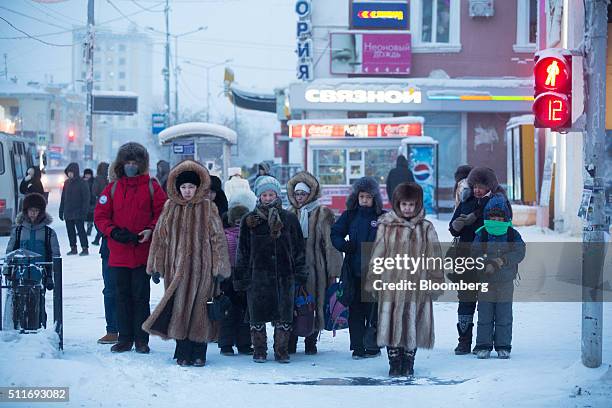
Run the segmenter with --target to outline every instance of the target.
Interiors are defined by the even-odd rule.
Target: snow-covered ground
[[[388,368],[386,357],[360,361],[352,361],[348,346],[348,331],[341,331],[334,337],[328,332],[322,333],[318,356],[306,357],[301,344],[290,365],[280,365],[272,361],[265,364],[254,364],[248,356],[222,357],[214,344],[209,346],[206,368],[180,368],[172,359],[174,343],[151,337],[151,355],[141,355],[134,353],[110,354],[110,346],[98,345],[95,340],[105,333],[100,256],[93,254],[87,257],[64,257],[64,351],[59,353],[54,346],[55,336],[51,330],[23,336],[11,331],[0,332],[0,386],[65,386],[70,388],[70,403],[50,406],[109,407],[188,407],[333,406],[368,407],[377,406],[446,407],[612,407],[612,326],[608,317],[612,314],[612,304],[605,304],[603,364],[599,369],[587,369],[580,363],[581,303],[515,303],[513,349],[511,360],[478,360],[473,356],[455,356],[452,351],[456,344],[456,303],[435,303],[436,345],[433,350],[418,350],[416,362],[416,377],[413,384],[370,386],[308,385],[280,384],[331,378],[372,377],[385,380]],[[542,232],[537,228],[520,229],[527,241],[560,241],[576,239]],[[67,247],[65,228],[59,221],[54,224],[64,251]],[[152,307],[162,296],[162,285],[152,285]],[[441,238],[446,239],[447,221],[434,220]],[[52,196],[51,214],[57,215],[57,198]],[[4,250],[8,238],[0,238],[0,250]],[[45,405],[21,403],[17,407]]]

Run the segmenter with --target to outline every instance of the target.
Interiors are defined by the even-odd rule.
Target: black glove
[[[160,282],[161,274],[158,272],[154,272],[152,275],[152,280],[155,284],[159,284]]]
[[[59,215],[59,219],[62,221],[64,221],[64,216],[61,212]]]
[[[120,243],[125,243],[123,244],[132,243],[138,243],[138,235],[129,231],[128,229],[122,228],[114,228],[110,233],[111,238]]]
[[[50,291],[54,289],[54,283],[52,279],[53,278],[47,278],[45,281],[45,286],[46,290]]]

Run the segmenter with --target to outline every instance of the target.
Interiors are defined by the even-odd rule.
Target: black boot
[[[473,323],[469,323],[465,331],[461,330],[460,324],[457,324],[457,328],[459,336],[458,341],[458,345],[454,351],[456,355],[465,355],[471,353],[472,335],[473,329]]]
[[[319,332],[316,332],[311,335],[305,338],[305,354],[308,355],[316,355],[318,351],[317,348],[317,340]]]
[[[415,349],[408,351],[402,348],[401,365],[401,376],[410,376],[414,375],[414,365],[415,357],[417,349]]]
[[[298,336],[297,336],[292,333],[291,334],[289,339],[288,348],[288,353],[291,354],[296,354],[297,350]]]
[[[72,246],[70,251],[65,254],[67,255],[77,255],[78,253],[77,247],[75,245],[73,248]]]
[[[291,324],[277,324],[274,329],[274,356],[276,361],[280,363],[289,363],[290,361],[289,353],[288,348],[289,340],[291,333]]]
[[[402,361],[403,349],[391,347],[387,347],[387,351],[389,363],[389,377],[398,377],[402,375]]]
[[[251,338],[254,350],[253,355],[253,361],[258,363],[262,363],[266,361],[267,357],[267,337],[265,323],[262,328],[257,326],[251,326]]]

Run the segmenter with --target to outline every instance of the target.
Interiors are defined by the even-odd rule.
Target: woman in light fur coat
[[[207,342],[215,341],[218,336],[218,324],[208,319],[206,304],[219,291],[215,282],[229,277],[231,272],[226,239],[221,221],[216,206],[206,197],[210,186],[210,177],[207,170],[198,163],[186,159],[171,170],[167,182],[168,198],[154,232],[147,267],[147,273],[153,276],[153,281],[159,283],[159,277],[164,279],[165,292],[160,302],[142,327],[149,333],[167,339],[175,339],[177,344],[174,358],[180,366],[192,365],[197,366],[205,366]]]
[[[308,274],[308,280],[306,286],[306,291],[313,296],[316,304],[315,315],[315,330],[311,335],[305,338],[305,354],[312,355],[317,353],[316,343],[320,331],[324,329],[325,325],[324,307],[327,287],[340,275],[343,260],[342,255],[331,243],[331,227],[335,221],[333,211],[317,202],[321,194],[319,182],[311,173],[303,171],[298,173],[287,182],[287,191],[288,199],[291,205],[288,210],[296,215],[300,223],[306,246],[306,267]],[[289,345],[289,353],[296,353],[298,337],[292,334]]]
[[[419,290],[420,281],[444,282],[442,265],[419,266],[416,271],[406,270],[403,263],[390,269],[376,270],[375,266],[382,267],[375,259],[403,257],[407,255],[411,258],[442,258],[441,249],[436,231],[432,223],[425,219],[425,211],[423,207],[423,190],[418,184],[407,182],[399,185],[395,190],[392,198],[393,210],[379,217],[377,234],[366,282],[365,290],[374,294],[378,299],[378,313],[377,342],[380,347],[387,347],[390,368],[389,376],[398,376],[412,375],[414,371],[414,360],[417,348],[432,348],[434,344],[434,323],[432,299],[433,293]],[[389,290],[375,291],[374,280],[381,280],[385,283],[394,283],[406,280],[414,283],[414,290]]]

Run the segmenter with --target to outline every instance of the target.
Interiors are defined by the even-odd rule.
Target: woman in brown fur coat
[[[442,265],[422,265],[413,270],[406,270],[404,262],[391,268],[384,268],[380,259],[400,257],[404,260],[404,254],[413,259],[422,258],[441,258],[441,250],[437,235],[432,223],[425,219],[425,212],[423,206],[423,191],[417,183],[401,183],[395,190],[392,198],[393,210],[380,217],[365,288],[369,292],[374,292],[378,300],[377,342],[380,347],[387,346],[390,367],[389,376],[413,375],[414,360],[417,348],[432,348],[434,344],[434,327],[432,294],[418,289],[421,281],[444,282]],[[386,283],[399,283],[405,280],[413,283],[414,288],[403,290],[380,290],[380,282],[375,284],[376,279]]]
[[[147,267],[147,273],[153,276],[154,282],[158,283],[160,277],[164,279],[165,293],[157,307],[143,325],[143,329],[149,333],[167,339],[175,339],[177,344],[174,357],[179,365],[204,366],[206,357],[206,343],[216,340],[218,335],[218,325],[208,319],[206,304],[216,293],[215,281],[229,277],[231,272],[226,241],[221,220],[215,205],[206,197],[210,186],[210,177],[207,170],[196,162],[188,160],[180,163],[170,172],[167,183],[168,198],[154,232]]]
[[[316,341],[319,333],[325,326],[324,306],[327,287],[340,273],[343,260],[342,255],[331,243],[331,227],[335,221],[333,212],[328,208],[320,204],[318,200],[321,194],[318,180],[309,172],[301,171],[287,182],[287,191],[288,199],[291,205],[288,210],[296,215],[300,223],[306,246],[306,267],[308,274],[308,280],[306,286],[307,292],[313,296],[316,304],[315,315],[315,331],[309,336],[305,338],[305,354],[312,355],[317,353]],[[292,334],[289,346],[289,353],[296,353],[298,337]]]

